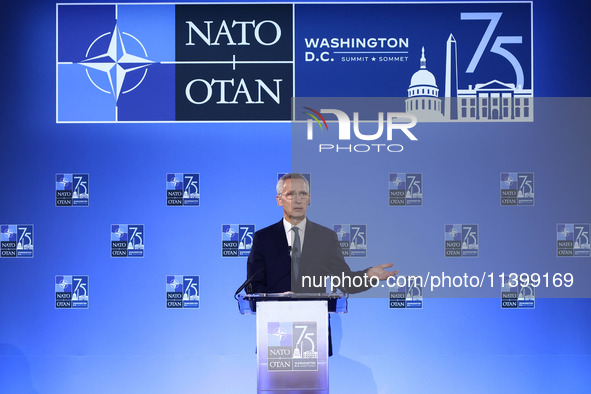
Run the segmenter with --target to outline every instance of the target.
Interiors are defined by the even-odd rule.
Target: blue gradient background
[[[290,124],[55,124],[55,2],[31,1],[4,4],[2,86],[5,96],[1,107],[0,176],[0,224],[34,224],[35,258],[0,260],[0,393],[250,393],[256,390],[255,319],[239,315],[232,293],[245,278],[245,258],[221,259],[221,229],[223,223],[255,223],[257,230],[278,220],[282,213],[274,201],[276,175],[292,167]],[[583,393],[591,391],[590,299],[537,298],[535,310],[501,310],[499,298],[427,299],[423,310],[389,310],[385,299],[351,299],[349,314],[331,318],[336,354],[331,360],[331,392],[338,393],[557,393]],[[579,127],[550,129],[539,123],[551,114],[535,112],[536,120],[521,136],[532,150],[495,166],[506,142],[478,126],[482,139],[471,133],[463,147],[452,144],[454,139],[465,136],[461,127],[449,136],[421,129],[420,144],[410,145],[385,174],[341,173],[337,165],[311,175],[315,186],[310,218],[325,225],[359,222],[350,206],[367,200],[386,204],[387,172],[423,171],[426,188],[423,208],[388,209],[393,237],[385,239],[397,249],[374,250],[366,259],[350,259],[351,265],[362,267],[392,258],[402,271],[433,256],[446,269],[456,263],[443,259],[443,224],[481,215],[480,224],[498,214],[498,176],[501,171],[533,171],[536,175],[536,206],[504,209],[519,217],[516,232],[535,229],[532,239],[510,245],[510,251],[525,259],[543,255],[560,270],[586,268],[590,259],[555,259],[555,224],[559,222],[591,222],[589,179],[589,121],[583,105]],[[590,86],[588,6],[579,1],[534,1],[534,76],[536,97],[586,97]],[[109,255],[109,226],[114,223],[145,224],[145,257],[141,259],[112,259]],[[169,172],[200,172],[202,192],[200,207],[165,207],[165,174]],[[169,310],[165,309],[165,275],[200,275],[201,307],[197,310]],[[55,173],[89,173],[91,193],[89,208],[55,208]],[[89,275],[89,310],[55,310],[54,305],[54,275]],[[448,180],[433,177],[444,161],[453,165],[447,172],[476,179],[477,198],[447,201],[448,196],[426,195],[446,187]],[[575,178],[579,194],[562,199],[548,181]],[[482,226],[479,233],[487,254],[500,253],[493,244],[502,235]],[[465,173],[455,160],[467,152],[466,147],[484,167],[470,168]],[[330,182],[337,174],[341,189],[357,200],[338,199]],[[426,240],[415,234],[429,222],[437,223]],[[363,188],[373,178],[380,195]],[[457,261],[460,270],[465,270],[475,259]],[[396,222],[413,222],[418,229],[397,227]],[[379,245],[378,231],[371,233],[372,245]],[[484,250],[477,261],[484,266],[486,258]],[[549,233],[539,223],[552,223]]]

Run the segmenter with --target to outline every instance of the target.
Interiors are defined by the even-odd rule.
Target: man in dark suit
[[[247,277],[252,279],[246,289],[247,293],[274,293],[297,292],[325,293],[327,284],[320,279],[329,276],[339,276],[342,280],[340,289],[348,293],[360,292],[370,288],[370,279],[384,280],[398,272],[385,271],[394,264],[383,264],[361,271],[353,272],[345,261],[335,232],[327,228],[307,220],[306,213],[310,198],[309,185],[307,179],[300,174],[286,174],[278,181],[276,198],[279,206],[283,207],[284,216],[282,220],[275,224],[257,231],[254,235],[252,247],[247,262]],[[332,343],[329,324],[329,356],[332,356]],[[305,282],[306,277],[319,279]]]
[[[252,247],[247,263],[247,277],[255,276],[247,288],[247,293],[280,293],[289,291],[322,293],[326,291],[326,285],[323,279],[328,276],[338,276],[341,280],[340,289],[348,293],[356,293],[370,288],[370,278],[375,281],[384,280],[398,273],[384,270],[394,264],[383,264],[361,271],[353,272],[345,261],[335,232],[310,221],[305,217],[310,198],[308,181],[300,174],[286,174],[277,182],[277,204],[283,208],[284,216],[282,220],[255,233]]]

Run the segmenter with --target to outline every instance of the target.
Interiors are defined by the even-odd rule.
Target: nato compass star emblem
[[[65,290],[68,285],[70,285],[70,282],[69,284],[66,278],[62,278],[62,281],[59,283],[57,284],[63,289],[61,290]]]
[[[447,233],[450,235],[448,236],[452,239],[454,239],[457,237],[455,236],[459,234],[459,232],[455,229],[456,228],[452,226]]]
[[[173,187],[177,188],[175,187],[180,183],[182,182],[180,180],[176,178],[176,176],[172,178],[169,182],[173,184]]]
[[[280,327],[279,327],[271,334],[274,336],[278,339],[279,343],[281,344],[283,340],[287,335],[288,333]]]
[[[11,230],[8,226],[3,234],[6,237],[4,238],[10,241],[16,233],[11,231]]]
[[[64,176],[59,183],[61,184],[64,189],[65,191],[66,187],[68,187],[70,183],[68,179]]]
[[[233,228],[229,227],[227,231],[225,232],[227,237],[230,239],[232,239],[233,235],[237,233],[236,232]]]
[[[88,48],[86,54],[86,59],[78,63],[86,68],[86,73],[91,83],[98,89],[103,92],[114,95],[115,101],[118,101],[121,94],[129,93],[138,87],[147,75],[147,67],[155,63],[148,59],[147,52],[141,42],[135,37],[128,33],[120,31],[117,25],[115,25],[113,32],[102,34],[93,41]],[[143,54],[136,55],[128,53],[123,40],[123,36],[133,39],[141,47]],[[94,46],[106,39],[110,35],[109,43],[106,52],[89,58]],[[106,74],[109,86],[102,86],[93,79],[89,70],[96,70]],[[123,90],[123,84],[126,79],[135,81],[132,87]],[[143,69],[143,75],[139,76],[134,74],[139,74]]]
[[[176,291],[181,284],[181,283],[176,280],[177,279],[173,277],[171,282],[168,283],[172,291]]]
[[[116,232],[114,233],[117,238],[120,239],[121,239],[121,238],[125,233],[120,229],[122,228],[118,227]]]
[[[397,176],[392,182],[394,183],[397,188],[401,183],[405,182]]]
[[[565,239],[569,239],[567,238],[571,233],[572,235],[572,231],[569,230],[567,226],[564,226],[562,230],[559,232],[564,238]]]
[[[515,181],[510,175],[508,175],[506,180],[503,181],[506,185],[507,188],[510,188]]]

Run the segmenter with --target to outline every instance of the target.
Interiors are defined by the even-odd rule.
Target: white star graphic
[[[277,337],[278,337],[279,341],[280,344],[281,342],[281,340],[286,336],[287,332],[286,332],[279,327],[278,327],[276,331],[272,334]]]
[[[154,63],[146,58],[127,53],[122,37],[123,34],[134,39],[143,47],[137,38],[127,33],[121,33],[116,25],[112,33],[109,45],[106,53],[86,59],[78,64],[87,68],[94,69],[106,73],[109,81],[111,92],[101,88],[91,79],[87,69],[87,74],[92,83],[99,89],[105,92],[114,94],[116,100],[118,100],[121,93],[126,93],[136,88],[143,80],[147,71],[145,68]],[[145,69],[144,74],[140,81],[132,88],[122,92],[123,83],[128,73],[141,69]],[[95,43],[102,37],[110,33],[105,33],[96,39],[88,48],[87,54]],[[144,48],[144,53],[148,56]]]
[[[59,286],[63,289],[65,289],[66,286],[69,285],[69,284],[66,278],[63,278],[61,282],[60,281]]]
[[[120,229],[122,228],[118,228],[116,232],[114,234],[118,237],[116,238],[121,238],[124,234],[124,232]]]
[[[236,233],[230,226],[226,232],[227,237],[232,238],[232,236]]]
[[[65,187],[69,184],[69,181],[65,178],[67,177],[62,177],[62,180],[60,182],[64,188]]]
[[[175,278],[173,281],[169,283],[169,284],[173,290],[175,290],[179,287],[180,283],[181,282],[178,282]]]
[[[175,188],[176,186],[177,185],[182,182],[175,177],[173,177],[173,179],[169,182],[174,183]]]
[[[459,233],[456,229],[452,227],[448,233],[449,233],[452,238],[454,238],[456,234],[460,234]]]
[[[13,234],[16,234],[9,229],[11,228],[6,228],[6,230],[4,234],[5,234],[6,238],[10,240]]]
[[[396,177],[396,179],[392,181],[397,187],[400,183],[404,182],[398,177]]]

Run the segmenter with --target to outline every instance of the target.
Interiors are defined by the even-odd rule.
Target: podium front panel
[[[258,393],[280,393],[284,394],[304,389],[306,393],[328,393],[328,322],[327,301],[270,301],[257,303],[257,339]]]

